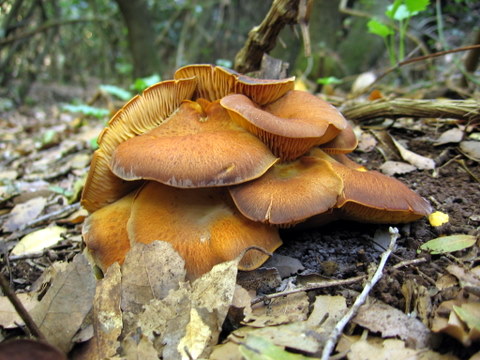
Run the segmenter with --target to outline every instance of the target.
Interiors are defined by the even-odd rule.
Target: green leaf
[[[117,86],[111,85],[105,84],[107,85],[100,85],[100,89],[105,92],[114,96],[115,96],[120,99],[126,101],[133,97],[133,95],[128,91],[124,89]]]
[[[412,16],[422,11],[425,11],[430,4],[430,0],[405,0],[405,4],[408,10],[412,15]]]
[[[455,234],[457,235],[445,236],[436,238],[429,241],[421,245],[420,248],[422,250],[428,251],[433,254],[439,254],[452,252],[462,250],[468,248],[472,246],[476,243],[476,237],[471,235]]]
[[[408,10],[405,4],[401,4],[394,10],[393,10],[392,5],[389,6],[386,13],[390,18],[395,20],[400,21],[407,19],[414,15]]]
[[[462,321],[466,323],[469,329],[475,329],[480,330],[480,304],[476,303],[466,303],[461,306],[453,306],[453,309]]]
[[[403,0],[395,0],[394,3],[388,6],[386,11],[385,14],[387,16],[391,19],[395,19],[395,15],[399,7],[403,4]]]
[[[314,359],[314,358],[303,356],[304,355],[290,353],[286,351],[281,347],[275,345],[266,339],[262,337],[252,335],[248,335],[245,342],[240,346],[239,350],[246,360],[305,360]]]
[[[375,19],[371,19],[367,24],[369,32],[385,38],[390,35],[393,35],[394,33],[393,29],[386,25]]]
[[[84,104],[76,105],[71,104],[67,104],[62,106],[62,110],[75,113],[81,113],[88,116],[93,116],[98,118],[102,118],[108,116],[110,112],[106,109],[89,106]]]
[[[317,81],[318,84],[326,85],[331,84],[339,84],[343,81],[333,76],[329,76],[329,77],[318,78]]]
[[[150,86],[154,85],[156,83],[160,82],[161,80],[160,76],[157,74],[150,75],[152,76],[141,78],[137,78],[132,86],[131,85],[132,89],[138,92],[141,92]]]

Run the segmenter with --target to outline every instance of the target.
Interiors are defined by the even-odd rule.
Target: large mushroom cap
[[[198,86],[196,92],[195,98],[204,98],[210,101],[218,100],[229,94],[238,93],[243,94],[247,96],[257,103],[263,105],[275,101],[286,93],[294,88],[294,78],[290,78],[277,80],[263,79],[257,79],[239,74],[233,70],[218,66],[214,66],[209,64],[198,64],[196,65],[188,65],[181,68],[176,71],[174,77],[176,79],[195,77],[198,81]]]
[[[223,189],[178,189],[154,182],[148,182],[139,192],[134,201],[128,227],[129,236],[131,240],[143,243],[150,243],[155,240],[168,241],[185,260],[187,272],[192,279],[208,271],[216,264],[236,258],[242,251],[251,246],[259,246],[270,252],[281,246],[281,241],[275,228],[251,221],[242,216],[232,204],[227,192]],[[239,269],[250,270],[259,266],[267,259],[267,255],[257,250],[251,250],[243,257]]]
[[[336,174],[330,162],[319,158],[304,156],[290,163],[276,163],[264,176],[252,181],[229,188],[233,200],[242,214],[252,220],[277,225],[289,226],[305,220],[315,215],[323,213],[334,207],[343,188],[343,182],[340,176]]]
[[[171,117],[155,129],[142,135],[129,139],[118,146],[114,153],[111,167],[114,174],[125,180],[145,179],[158,181],[171,186],[187,188],[223,186],[241,183],[258,177],[265,173],[277,160],[266,146],[257,138],[230,120],[226,111],[216,102],[210,103],[204,100],[200,103],[188,101],[183,103]]]
[[[162,82],[154,85],[147,89],[140,95],[135,96],[123,107],[114,116],[109,122],[108,127],[103,130],[98,139],[99,148],[94,154],[82,195],[82,204],[90,213],[98,209],[117,200],[139,185],[126,182],[113,174],[109,167],[113,151],[121,143],[125,140],[147,131],[159,125],[179,106],[184,99],[190,99],[194,92],[197,82],[194,78]]]
[[[82,233],[84,241],[95,262],[104,273],[111,264],[116,262],[123,263],[124,258],[130,247],[130,242],[127,231],[127,223],[130,216],[131,208],[135,192],[133,192],[111,204],[107,205],[91,214],[86,219],[83,226]]]
[[[335,207],[339,209],[339,216],[344,219],[373,223],[404,223],[414,221],[430,214],[432,210],[430,204],[424,199],[398,180],[375,171],[367,171],[361,166],[348,159],[345,155],[337,155],[335,160],[318,149],[313,149],[310,155],[329,160],[335,172],[342,177],[344,185],[343,191],[339,198]]]
[[[347,122],[337,109],[328,103],[307,92],[292,90],[277,100],[265,106],[261,107],[246,96],[240,94],[228,95],[221,100],[221,105],[226,108],[233,119],[248,130],[256,135],[267,144],[275,155],[286,161],[295,159],[304,154],[314,146],[326,143],[332,140],[339,132],[347,127]]]

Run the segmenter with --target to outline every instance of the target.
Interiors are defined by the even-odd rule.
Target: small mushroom
[[[253,221],[258,221],[274,225],[290,226],[305,220],[315,215],[324,213],[335,206],[337,200],[343,189],[343,182],[341,177],[336,174],[330,162],[316,157],[303,156],[295,161],[287,163],[277,163],[261,177],[255,180],[228,188],[235,204],[242,214]]]
[[[198,85],[194,99],[200,98],[204,98],[210,101],[218,100],[227,95],[236,93],[246,95],[258,104],[263,105],[275,101],[286,93],[294,88],[294,77],[279,80],[257,79],[240,74],[230,69],[218,66],[214,66],[209,64],[197,64],[184,66],[175,72],[174,78],[178,79],[195,77],[198,81]]]
[[[284,161],[294,160],[307,152],[314,146],[327,143],[336,137],[340,131],[347,127],[347,122],[337,109],[328,103],[307,92],[292,90],[277,100],[265,106],[259,106],[245,95],[237,94],[225,96],[220,102],[228,111],[232,119],[260,138],[263,142],[267,144],[274,154]]]
[[[197,79],[190,78],[161,82],[150,87],[141,94],[134,97],[114,115],[100,135],[98,139],[99,148],[94,154],[82,195],[81,203],[90,213],[115,201],[128,193],[140,184],[128,183],[114,175],[111,171],[109,166],[114,149],[125,140],[154,128],[161,123],[181,104],[182,100],[191,98],[195,90]]]
[[[131,209],[135,192],[133,192],[120,199],[96,211],[88,216],[84,223],[82,230],[83,239],[89,251],[99,268],[104,272],[111,265],[116,262],[123,263],[124,258],[130,247],[130,242],[127,231],[127,223],[130,216]]]
[[[185,101],[174,114],[158,127],[146,133],[128,140],[119,145],[114,152],[111,165],[113,173],[120,178],[128,181],[142,179],[153,180],[172,186],[184,188],[224,186],[236,184],[254,179],[264,174],[277,160],[267,147],[257,138],[232,121],[225,110],[219,105],[218,101],[212,103],[200,98],[199,102]]]
[[[130,240],[148,244],[155,240],[168,241],[185,260],[187,273],[190,278],[195,278],[210,270],[215,264],[234,259],[246,249],[252,246],[257,246],[271,252],[278,248],[282,243],[276,229],[263,224],[251,221],[242,216],[231,202],[226,190],[213,188],[195,189],[182,189],[174,188],[155,182],[149,182],[140,189],[134,200],[130,219],[128,223],[128,231]],[[239,266],[241,270],[250,270],[260,266],[269,256],[257,250],[249,250],[243,258]]]
[[[348,121],[346,128],[341,131],[335,138],[328,142],[319,146],[323,151],[329,154],[342,154],[349,153],[355,150],[358,144],[358,140],[356,136],[350,123]]]

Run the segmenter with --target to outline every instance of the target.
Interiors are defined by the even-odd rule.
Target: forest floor
[[[439,358],[443,354],[448,358],[468,359],[478,351],[479,327],[470,323],[469,319],[480,319],[478,305],[480,282],[478,243],[480,231],[480,160],[467,156],[459,150],[458,141],[437,145],[441,133],[459,127],[467,137],[466,123],[431,119],[399,119],[388,131],[390,135],[416,153],[435,160],[437,167],[433,170],[416,170],[395,176],[430,202],[435,210],[449,215],[449,222],[435,228],[425,219],[398,227],[400,234],[396,247],[385,268],[383,276],[370,294],[369,304],[379,303],[409,315],[393,325],[383,318],[374,322],[358,319],[345,331],[351,344],[337,347],[338,352],[348,354],[348,359],[362,359],[352,349],[353,343],[360,343],[363,329],[367,329],[378,338],[397,338],[410,349],[416,349],[410,342],[417,334],[410,326],[411,317],[419,319],[426,329],[439,333],[426,348],[437,351],[435,356],[424,358]],[[104,126],[104,121],[91,118],[80,119],[62,109],[60,104],[73,96],[88,99],[92,94],[64,88],[39,87],[31,105],[0,111],[0,227],[1,273],[9,279],[17,294],[36,291],[36,282],[51,264],[63,260],[69,261],[82,250],[81,229],[85,213],[78,205],[79,196],[93,150],[92,142]],[[307,303],[300,319],[311,317],[315,303],[320,295],[341,295],[349,307],[365,285],[365,280],[388,246],[388,225],[361,224],[350,222],[336,222],[316,229],[288,229],[281,232],[284,244],[265,268],[249,273],[240,273],[238,282],[248,290],[255,290],[257,296],[329,280],[358,279],[348,283],[306,291],[303,300],[291,300],[293,304]],[[476,244],[459,251],[434,255],[419,249],[420,245],[439,236],[462,234],[476,236]],[[366,151],[355,151],[350,157],[370,169],[378,169],[387,161],[375,145]],[[0,301],[0,327],[4,327],[0,339],[17,335],[22,331],[7,321]],[[40,247],[32,253],[11,250],[29,233]],[[315,357],[320,352],[288,344],[270,336],[273,342],[291,350]],[[230,316],[220,340],[225,340],[231,331],[241,326],[237,318]],[[466,304],[477,304],[463,309],[476,313],[474,317],[457,312],[453,315],[453,305],[460,307]],[[13,208],[25,203],[30,204],[13,217]],[[44,240],[56,236],[60,240],[46,246]],[[379,346],[365,341],[364,347],[373,346],[378,356]],[[363,132],[373,142],[369,129],[364,127]],[[393,351],[383,342],[382,352]],[[53,232],[47,234],[38,232],[46,229]],[[403,358],[393,354],[390,359]],[[283,324],[299,321],[290,319]],[[401,329],[406,326],[411,334]],[[271,324],[273,319],[264,321]]]

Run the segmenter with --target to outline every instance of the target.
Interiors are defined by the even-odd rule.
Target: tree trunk
[[[128,38],[130,51],[132,56],[134,69],[133,74],[136,77],[142,77],[150,75],[159,71],[158,65],[158,52],[154,45],[154,39],[155,35],[152,21],[146,0],[116,0],[125,22],[128,32]]]

